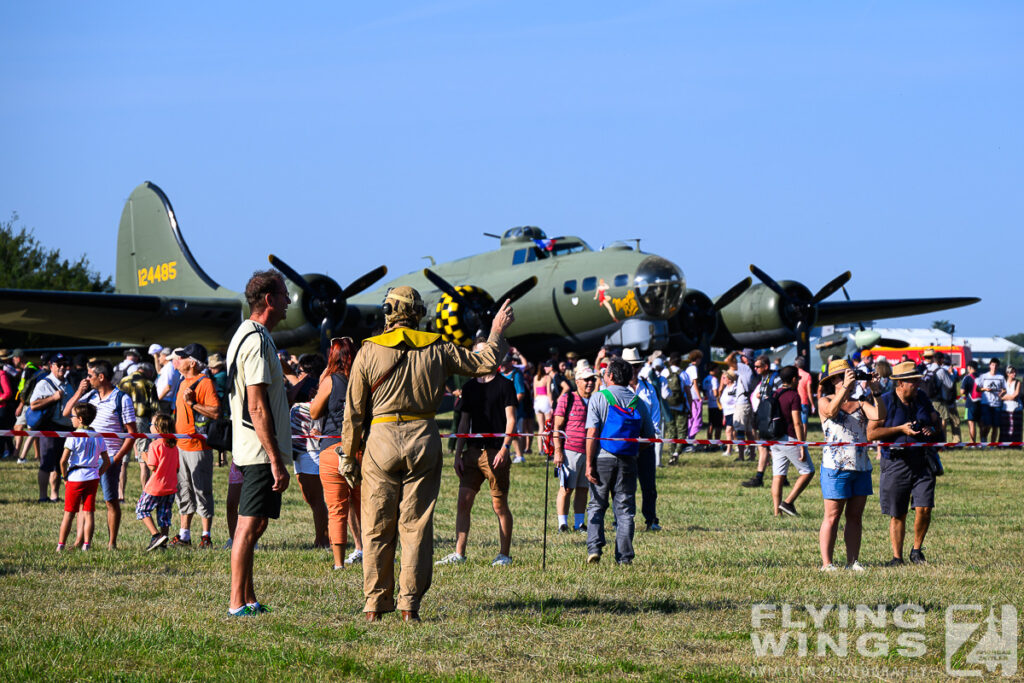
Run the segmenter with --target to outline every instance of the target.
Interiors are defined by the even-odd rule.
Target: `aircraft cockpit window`
[[[511,228],[504,233],[503,238],[508,239],[520,238],[533,239],[546,239],[546,235],[542,229],[534,226],[523,226]]]
[[[569,280],[564,283],[563,288],[563,292],[566,294],[574,294],[577,289],[577,280]]]
[[[592,291],[596,289],[597,283],[597,278],[592,276],[583,279],[582,284],[582,291]]]
[[[568,254],[579,253],[586,250],[583,244],[576,242],[556,242],[551,252],[556,257]]]
[[[533,247],[529,247],[516,250],[513,255],[513,265],[518,265],[524,263],[536,261],[538,258],[537,249]]]
[[[614,279],[614,287],[622,287],[627,285],[629,281],[629,276],[626,274],[617,274]]]

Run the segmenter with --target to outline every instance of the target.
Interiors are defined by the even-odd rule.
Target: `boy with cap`
[[[586,466],[585,445],[587,408],[589,399],[597,385],[597,376],[588,361],[584,359],[577,362],[574,372],[575,391],[568,391],[560,396],[554,412],[554,467],[559,473],[559,488],[556,500],[556,513],[558,517],[559,532],[565,533],[569,531],[568,516],[570,497],[573,497],[574,521],[573,530],[586,531],[585,514],[588,497],[589,483],[586,479]]]

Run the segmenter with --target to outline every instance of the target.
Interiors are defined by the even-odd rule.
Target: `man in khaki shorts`
[[[510,549],[513,518],[508,503],[510,460],[509,449],[516,420],[516,396],[513,382],[495,372],[469,381],[462,387],[461,417],[458,433],[501,433],[507,436],[472,439],[459,438],[456,443],[454,468],[460,480],[456,521],[456,550],[435,564],[442,565],[465,563],[472,506],[475,498],[485,480],[489,483],[493,508],[499,522],[500,551],[491,566],[511,565]],[[474,346],[475,352],[486,348],[486,341],[479,341]]]

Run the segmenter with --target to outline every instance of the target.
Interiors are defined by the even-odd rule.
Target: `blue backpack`
[[[615,438],[639,438],[642,428],[642,415],[639,408],[640,398],[634,395],[633,399],[624,407],[620,406],[611,391],[603,388],[601,392],[605,397],[609,406],[606,418],[601,429],[601,448],[609,453],[618,456],[637,457],[639,452],[639,444],[632,442],[605,440]]]

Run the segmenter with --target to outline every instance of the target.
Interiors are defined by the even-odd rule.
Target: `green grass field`
[[[511,503],[515,519],[512,568],[490,568],[497,547],[497,526],[486,497],[477,499],[466,565],[438,569],[423,606],[423,624],[405,627],[393,614],[381,626],[363,623],[360,569],[332,570],[329,552],[311,550],[311,519],[293,478],[280,520],[273,522],[256,557],[257,591],[274,613],[235,621],[226,616],[229,569],[226,550],[143,552],[148,536],[133,514],[139,481],[131,476],[119,552],[105,551],[106,521],[97,515],[96,551],[54,553],[61,507],[36,503],[36,472],[32,467],[0,462],[0,680],[354,679],[359,680],[572,680],[945,679],[945,608],[957,603],[979,603],[986,608],[1011,603],[1023,608],[1021,501],[1024,459],[1018,451],[946,453],[947,475],[939,480],[933,525],[925,546],[931,564],[894,570],[879,567],[889,556],[886,522],[873,495],[865,512],[864,573],[820,574],[817,540],[822,504],[816,479],[798,502],[801,518],[772,518],[768,489],[743,489],[737,484],[754,470],[716,454],[691,455],[679,466],[659,470],[659,515],[666,530],[657,534],[637,532],[634,566],[587,565],[584,540],[580,535],[549,535],[547,572],[540,571],[545,469],[537,455],[513,472]],[[751,634],[752,605],[764,602],[821,605],[921,605],[924,654],[911,658],[896,651],[901,630],[890,617],[884,627],[843,628],[831,616],[820,629],[806,627],[811,653],[800,657],[794,644],[781,656],[756,656]],[[436,519],[436,558],[452,550],[456,483],[448,455]],[[848,656],[815,655],[818,633],[849,635]],[[213,540],[218,548],[227,537],[222,508],[228,468],[214,474],[218,496]],[[858,636],[881,631],[862,653],[853,645]],[[966,666],[967,648],[960,648],[952,662]],[[840,539],[836,563],[845,560]],[[768,630],[783,630],[777,617]]]

